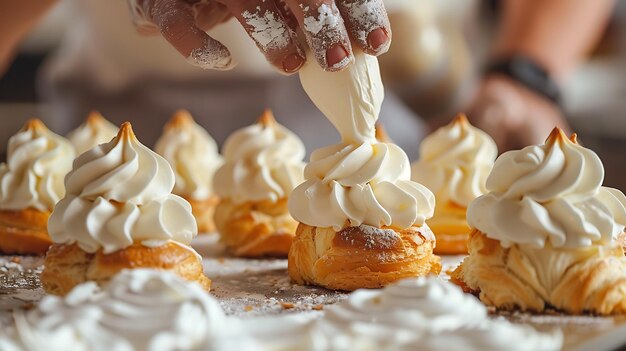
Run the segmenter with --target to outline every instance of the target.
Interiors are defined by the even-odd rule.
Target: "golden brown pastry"
[[[289,200],[289,209],[294,218],[300,222],[289,256],[289,274],[296,283],[318,285],[333,289],[350,290],[381,287],[403,278],[440,273],[440,258],[433,254],[435,238],[425,221],[432,216],[435,205],[434,195],[424,186],[410,180],[410,166],[407,156],[401,148],[385,141],[386,137],[379,132],[377,141],[375,125],[382,102],[383,89],[376,58],[355,50],[355,62],[342,72],[326,73],[313,63],[306,64],[300,72],[301,83],[313,101],[339,131],[341,142],[314,151],[304,173],[306,181],[295,188]]]
[[[164,128],[163,133],[155,145],[155,151],[166,159],[172,167],[176,176],[176,182],[173,193],[184,198],[190,203],[198,225],[198,232],[203,233],[215,232],[215,225],[213,221],[214,212],[219,199],[215,194],[212,187],[213,175],[223,162],[221,157],[218,153],[216,143],[206,130],[196,123],[189,112],[184,110],[178,110]]]
[[[466,220],[466,208],[451,202],[436,205],[434,215],[427,222],[429,226],[435,235],[437,243],[435,250],[435,254],[448,255],[457,255],[467,253],[468,249],[468,241],[470,229]]]
[[[202,200],[198,200],[184,196],[180,196],[189,202],[192,208],[192,213],[196,220],[199,234],[203,234],[214,233],[217,229],[214,222],[215,210],[219,202],[219,197],[215,196],[210,196],[209,198]]]
[[[626,313],[626,258],[618,239],[622,235],[626,222],[626,197],[618,190],[601,186],[604,174],[601,161],[594,152],[579,145],[574,138],[568,139],[561,130],[555,129],[544,145],[530,146],[521,150],[508,152],[499,157],[487,181],[487,188],[490,192],[474,200],[468,208],[468,222],[473,229],[469,243],[469,255],[452,274],[453,280],[467,291],[477,294],[483,302],[501,309],[517,309],[541,312],[551,307],[570,314],[590,313],[604,315]]]
[[[139,244],[134,244],[123,249],[106,254],[101,250],[91,253],[84,251],[76,244],[56,244],[52,246],[46,256],[45,263],[45,268],[41,275],[41,280],[44,290],[51,294],[64,295],[77,285],[87,281],[93,281],[99,284],[107,283],[110,279],[123,269],[138,268],[151,268],[172,271],[186,280],[196,282],[209,291],[212,281],[204,275],[201,258],[197,254],[178,243],[170,242],[156,247],[149,247]]]
[[[47,254],[41,279],[44,288],[48,293],[64,294],[77,284],[90,280],[102,283],[124,268],[152,268],[172,271],[189,280],[195,281],[208,289],[210,281],[202,272],[201,257],[188,245],[197,234],[197,224],[192,214],[190,204],[182,198],[171,193],[175,180],[174,173],[166,160],[143,145],[137,140],[129,123],[123,123],[117,136],[111,142],[97,146],[76,159],[72,170],[66,177],[67,194],[56,206],[50,217],[48,229],[54,243]]]
[[[466,220],[466,208],[472,200],[486,192],[485,183],[497,155],[497,147],[490,135],[471,125],[463,114],[459,114],[449,125],[440,128],[423,140],[420,147],[420,158],[412,165],[412,179],[425,185],[435,194],[437,204],[434,215],[427,222],[435,234],[437,241],[436,254],[466,254],[469,229]]]
[[[304,146],[297,136],[275,121],[271,111],[266,110],[257,123],[234,132],[226,141],[224,147],[225,164],[215,173],[214,188],[221,199],[216,209],[214,218],[221,240],[236,257],[260,257],[265,256],[286,257],[298,224],[288,212],[287,199],[293,188],[302,181]]]
[[[25,126],[9,140],[7,162],[0,165],[0,252],[8,254],[25,254],[44,255],[51,243],[47,230],[47,223],[50,212],[65,192],[63,179],[70,170],[74,154],[74,149],[68,140],[51,132],[40,120],[34,119],[27,122]]]
[[[47,223],[50,212],[44,212],[30,208],[17,211],[0,210],[0,252],[11,254],[27,254],[44,255],[52,243],[47,231]]]
[[[345,227],[337,232],[332,228],[321,228],[300,224],[290,252],[288,265],[290,276],[297,284],[318,285],[331,289],[351,291],[361,288],[380,288],[403,278],[439,274],[441,269],[440,258],[432,253],[435,243],[434,238],[427,226],[410,228],[402,230],[389,227],[377,228],[366,225]]]
[[[221,235],[221,241],[230,248],[235,256],[242,257],[258,257],[263,256],[284,257],[289,250],[296,230],[297,224],[287,211],[287,199],[281,199],[276,202],[269,201],[255,202],[247,202],[236,206],[228,199],[221,201],[215,214],[215,220],[218,225],[218,230]]]

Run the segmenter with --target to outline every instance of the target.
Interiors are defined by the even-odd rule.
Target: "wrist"
[[[556,81],[547,69],[542,65],[528,56],[520,55],[513,55],[494,60],[486,67],[485,73],[488,75],[502,75],[510,79],[523,86],[527,89],[560,107],[561,103],[561,91]]]

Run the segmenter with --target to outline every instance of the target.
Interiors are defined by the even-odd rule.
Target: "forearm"
[[[15,50],[20,41],[24,38],[40,19],[56,2],[56,0],[20,0],[16,1],[0,1],[0,77],[8,67],[14,55]]]
[[[615,1],[613,0],[505,0],[501,27],[492,54],[495,58],[517,54],[529,56],[548,69],[551,74],[559,80],[566,76],[587,53],[591,50],[601,34],[605,26]]]

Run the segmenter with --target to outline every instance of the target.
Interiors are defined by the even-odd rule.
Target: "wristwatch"
[[[561,92],[556,82],[550,76],[546,69],[529,57],[521,55],[516,55],[504,59],[498,60],[487,66],[486,73],[491,74],[503,74],[522,84],[529,89],[543,96],[559,106],[561,105]]]

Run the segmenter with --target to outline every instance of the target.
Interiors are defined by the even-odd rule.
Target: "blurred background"
[[[162,125],[176,108],[186,108],[202,118],[203,124],[220,144],[231,131],[253,121],[266,105],[274,108],[279,121],[301,112],[301,105],[286,106],[276,103],[287,92],[304,96],[296,77],[284,77],[271,70],[251,41],[234,44],[229,42],[230,35],[245,36],[238,24],[230,22],[213,31],[213,35],[227,44],[240,65],[234,72],[208,72],[192,67],[160,38],[142,38],[133,29],[125,0],[61,0],[20,46],[16,58],[0,81],[0,155],[5,153],[7,140],[31,117],[39,117],[56,133],[65,134],[78,125],[91,109],[98,109],[110,120],[116,123],[126,120],[137,122],[137,133],[147,145],[153,145]],[[400,102],[382,113],[418,115],[424,120],[452,116],[465,106],[475,90],[479,73],[484,65],[500,14],[500,1],[456,0],[387,0],[394,35],[391,51],[380,59],[386,88],[395,93],[389,99]],[[626,190],[626,40],[626,1],[617,1],[609,22],[591,56],[562,86],[564,97],[564,114],[585,145],[595,150],[603,160],[607,172],[605,184]],[[392,139],[410,139],[402,145],[412,159],[416,159],[419,142],[427,132],[424,121],[408,121],[415,129],[407,128],[405,124],[391,124],[387,128]],[[336,135],[320,115],[320,125],[312,135],[307,123],[284,123],[303,137],[309,150],[331,142],[322,135]],[[237,109],[227,112],[243,116],[237,123],[223,123],[221,104],[237,105]],[[142,109],[138,112],[116,103],[120,99],[141,101]],[[190,85],[180,78],[210,77],[212,85],[208,89],[201,79]],[[144,61],[139,54],[143,47],[161,52]],[[152,78],[156,70],[166,77],[167,87]],[[230,89],[242,92],[236,100],[221,93]],[[184,94],[172,96],[169,89],[180,84]]]

